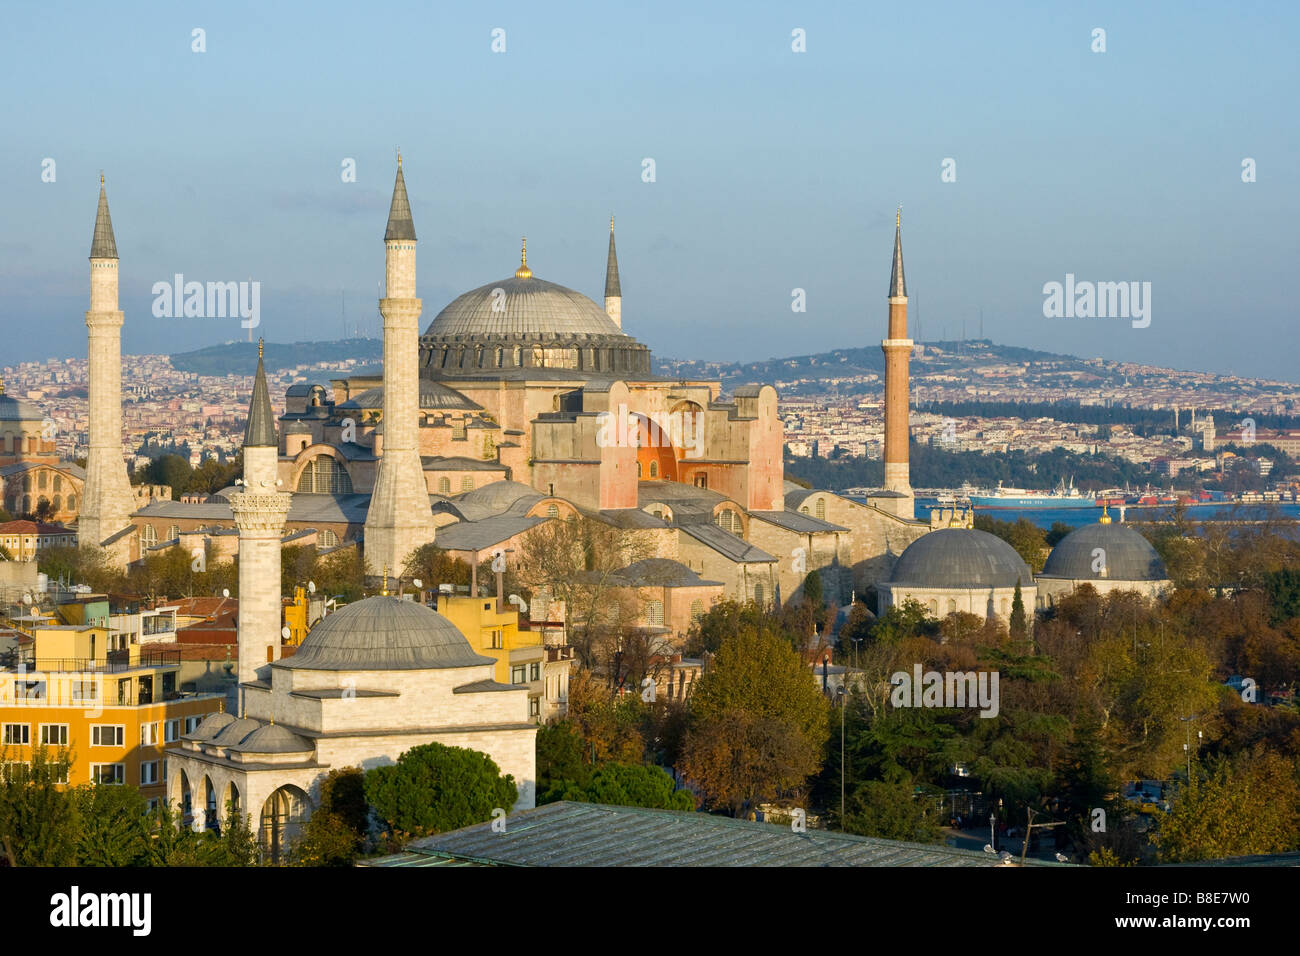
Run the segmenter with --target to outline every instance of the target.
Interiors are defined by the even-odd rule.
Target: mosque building
[[[1099,522],[1079,527],[1058,542],[1037,578],[1038,608],[1048,608],[1085,583],[1104,594],[1114,591],[1134,591],[1152,598],[1161,596],[1173,586],[1164,564],[1150,542],[1140,533],[1121,523],[1114,523],[1106,510]]]
[[[821,570],[828,598],[843,603],[883,578],[903,549],[930,529],[916,519],[908,475],[908,304],[898,221],[888,292],[889,325],[882,347],[886,357],[886,486],[861,501],[797,487],[783,476],[783,430],[772,385],[741,386],[725,397],[717,380],[685,381],[654,374],[649,349],[630,334],[636,310],[622,310],[622,285],[611,219],[603,307],[579,292],[535,275],[524,243],[515,272],[458,296],[417,333],[423,303],[416,296],[416,232],[400,157],[385,235],[384,362],[382,369],[325,382],[301,382],[287,390],[274,463],[275,478],[290,498],[284,534],[311,536],[319,548],[360,545],[371,574],[400,570],[411,551],[430,541],[469,557],[515,548],[536,524],[580,514],[644,538],[655,557],[680,563],[684,571],[722,584],[726,597],[770,602],[796,596],[809,570]],[[228,536],[235,525],[230,488],[202,502],[153,501],[123,516],[113,462],[95,454],[121,416],[117,379],[96,374],[120,361],[114,272],[92,271],[91,350],[104,354],[92,363],[92,442],[84,539],[104,541],[128,521],[132,531],[127,561],[199,533]],[[92,266],[117,263],[107,211],[103,188]],[[496,485],[510,493],[481,494]]]

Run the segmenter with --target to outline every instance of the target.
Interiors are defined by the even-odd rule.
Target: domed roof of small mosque
[[[984,531],[964,528],[950,528],[928,532],[906,548],[896,563],[888,584],[940,588],[996,588],[1013,587],[1019,582],[1023,588],[1033,584],[1033,574],[1018,553],[1004,540]]]
[[[307,635],[295,654],[276,662],[274,666],[299,669],[364,671],[426,669],[466,667],[494,663],[493,659],[476,653],[464,635],[448,619],[422,604],[389,595],[376,595],[348,605],[320,621]]]
[[[1154,548],[1141,533],[1123,524],[1098,522],[1079,527],[1061,539],[1048,557],[1041,575],[1079,580],[1157,581],[1167,579],[1168,574],[1163,562]]]

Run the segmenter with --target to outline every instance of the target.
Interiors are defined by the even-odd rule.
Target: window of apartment
[[[158,742],[158,722],[149,722],[140,724],[141,746],[157,746]]]
[[[3,763],[3,777],[6,782],[17,782],[23,780],[27,775],[28,766],[27,762],[17,761]]]
[[[530,697],[529,702],[529,716],[535,717],[540,715],[540,698],[534,697]]]
[[[3,727],[3,742],[7,745],[30,745],[30,724],[6,723]]]
[[[184,718],[184,734],[189,734],[194,731],[204,718],[201,714],[194,716],[189,716]]]
[[[125,780],[125,763],[108,763],[106,764],[91,764],[91,779],[92,783],[119,785],[123,784]]]
[[[529,677],[530,681],[536,681],[541,679],[541,666],[540,662],[535,662],[530,664],[529,669]]]
[[[71,699],[75,702],[97,701],[99,694],[99,682],[95,680],[72,680],[71,685]]]
[[[517,684],[526,683],[526,667],[521,665],[511,667],[511,684]]]
[[[14,685],[14,700],[44,700],[46,696],[46,682],[42,680],[15,680]]]
[[[92,725],[92,731],[91,740],[92,746],[119,747],[124,746],[124,725]]]
[[[68,724],[42,724],[40,727],[39,738],[41,746],[53,746],[66,747],[68,743]]]
[[[164,722],[164,743],[172,743],[178,741],[180,736],[181,719],[171,719]]]
[[[152,813],[158,809],[161,799],[156,797],[147,799],[147,808]]]
[[[156,785],[159,781],[159,761],[151,761],[141,763],[140,786]]]
[[[498,629],[493,629],[490,633],[490,647],[493,649],[503,649],[503,637],[502,630]]]

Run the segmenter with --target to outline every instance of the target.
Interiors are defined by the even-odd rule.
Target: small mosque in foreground
[[[1107,511],[1097,523],[1083,525],[1064,537],[1053,549],[1037,579],[1038,583],[1038,608],[1047,608],[1085,583],[1103,594],[1115,591],[1135,591],[1149,597],[1159,597],[1172,587],[1166,568],[1153,546],[1142,534],[1123,524],[1113,522]]]

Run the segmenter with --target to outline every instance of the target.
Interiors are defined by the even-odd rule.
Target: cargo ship
[[[975,508],[1019,510],[1040,508],[1047,509],[1096,508],[1097,504],[1096,496],[1083,494],[1072,483],[1067,488],[1064,484],[1051,492],[1038,492],[1015,488],[1006,488],[1001,483],[992,491],[970,493],[969,498]]]

